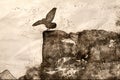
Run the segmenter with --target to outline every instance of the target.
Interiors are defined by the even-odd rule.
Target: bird
[[[46,18],[44,18],[40,20],[39,20],[32,25],[33,26],[37,26],[43,24],[45,25],[47,29],[52,29],[56,28],[57,24],[54,22],[52,22],[55,16],[56,10],[58,8],[55,7],[51,9],[46,16]]]

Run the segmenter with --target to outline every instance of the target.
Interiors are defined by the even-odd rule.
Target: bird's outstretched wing
[[[32,25],[32,26],[36,26],[42,24],[44,24],[43,20],[39,20]]]
[[[46,21],[51,22],[52,22],[52,21],[54,18],[56,11],[57,8],[53,8],[53,9],[49,11],[49,12],[46,16]]]

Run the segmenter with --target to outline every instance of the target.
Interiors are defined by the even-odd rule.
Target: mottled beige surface
[[[115,26],[115,22],[119,19],[120,13],[120,0],[0,0],[0,50],[0,72],[6,69],[10,70],[11,73],[16,77],[18,77],[24,74],[27,65],[28,66],[32,66],[40,64],[41,60],[42,48],[42,31],[46,30],[46,28],[42,25],[34,28],[30,25],[36,21],[41,18],[45,17],[46,13],[54,7],[57,7],[57,12],[54,20],[58,25],[56,29],[63,30],[67,32],[75,32],[80,31],[86,29],[103,29],[108,31],[112,31],[119,32],[120,30],[120,26]]]

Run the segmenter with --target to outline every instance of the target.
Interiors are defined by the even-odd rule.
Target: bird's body
[[[41,20],[39,20],[32,25],[33,26],[37,26],[38,25],[43,24],[47,27],[45,28],[51,29],[56,28],[57,25],[55,25],[57,24],[52,22],[52,21],[54,18],[56,10],[56,8],[53,8],[46,16],[46,18],[44,18]]]

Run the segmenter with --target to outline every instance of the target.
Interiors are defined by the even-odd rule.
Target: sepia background
[[[41,63],[42,59],[42,32],[47,29],[42,25],[36,27],[32,27],[31,25],[38,20],[44,18],[49,11],[54,7],[56,7],[57,11],[54,20],[57,24],[57,30],[62,30],[68,32],[76,32],[81,31],[87,29],[103,29],[109,31],[120,32],[120,27],[118,24],[116,27],[116,22],[120,20],[120,0],[0,0],[0,72],[1,72],[6,69],[7,69],[17,78],[23,75],[28,67],[30,66],[38,65]]]

